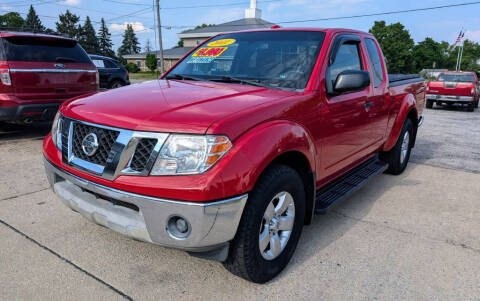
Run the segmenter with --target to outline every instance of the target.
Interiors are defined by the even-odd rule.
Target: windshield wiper
[[[172,74],[174,75],[169,75],[165,77],[165,79],[170,80],[170,79],[183,80],[203,81],[206,81],[206,79],[198,78],[184,75],[178,74]]]
[[[260,83],[260,80],[251,80],[233,77],[228,76],[224,76],[220,78],[209,79],[212,81],[230,83],[237,83],[250,85],[254,86],[265,87],[268,85]]]
[[[56,62],[76,62],[76,60],[72,58],[62,57],[56,57]]]

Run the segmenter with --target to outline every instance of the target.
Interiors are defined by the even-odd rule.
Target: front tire
[[[407,119],[404,124],[402,130],[395,146],[390,151],[380,154],[381,159],[390,165],[386,171],[386,173],[397,175],[401,174],[405,170],[409,160],[412,146],[414,141],[414,128],[411,119]]]
[[[282,271],[291,259],[299,240],[304,223],[305,213],[305,194],[304,185],[301,178],[297,172],[291,168],[283,165],[273,165],[266,170],[259,180],[256,186],[250,195],[247,203],[236,235],[231,244],[229,256],[224,264],[225,268],[232,273],[249,281],[257,283],[264,283],[272,279]]]
[[[472,103],[469,103],[468,106],[467,111],[469,112],[473,112],[475,107],[475,105],[472,101]]]

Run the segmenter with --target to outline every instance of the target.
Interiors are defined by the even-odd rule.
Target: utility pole
[[[164,61],[163,54],[162,35],[161,28],[160,11],[160,7],[159,0],[156,0],[156,9],[157,17],[158,35],[159,51],[160,71],[162,74],[164,71]]]

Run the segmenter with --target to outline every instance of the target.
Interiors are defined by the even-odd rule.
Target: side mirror
[[[368,71],[352,70],[345,70],[338,75],[334,87],[334,91],[337,93],[341,93],[357,91],[362,90],[370,85],[370,75]]]

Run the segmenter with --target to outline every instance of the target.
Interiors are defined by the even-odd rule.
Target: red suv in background
[[[11,32],[0,32],[0,121],[11,121],[29,123],[39,120],[52,120],[60,104],[67,99],[97,91],[99,83],[98,71],[84,50],[75,40],[63,37],[39,34]]]

